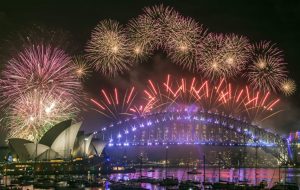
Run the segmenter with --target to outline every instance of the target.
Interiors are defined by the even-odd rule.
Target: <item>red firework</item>
[[[194,78],[188,80],[184,78],[174,79],[168,74],[165,80],[157,83],[150,79],[147,81],[144,89],[140,89],[136,92],[134,86],[124,92],[119,94],[119,90],[115,88],[110,94],[104,90],[100,91],[101,96],[100,100],[90,99],[97,107],[97,111],[107,117],[116,120],[135,115],[138,116],[143,116],[150,113],[168,111],[191,111],[211,112],[228,115],[233,117],[247,120],[247,121],[259,123],[281,111],[276,108],[280,100],[272,98],[271,92],[256,91],[247,87],[235,87],[224,79],[221,79],[215,83],[205,80],[200,80],[194,77]],[[138,93],[142,93],[144,96],[137,96]]]
[[[144,109],[144,106],[140,106],[134,105],[136,96],[135,87],[131,87],[131,88],[126,90],[125,93],[119,92],[120,90],[119,91],[116,87],[112,92],[108,92],[103,89],[100,92],[100,98],[94,99],[96,98],[91,98],[90,101],[96,106],[95,110],[106,117],[114,120],[118,120],[128,116],[138,114],[142,114]]]
[[[247,86],[242,88],[235,88],[231,83],[227,83],[224,79],[220,79],[216,84],[206,80],[197,80],[196,78],[192,78],[192,80],[187,80],[183,78],[176,80],[172,80],[170,75],[167,75],[166,80],[158,84],[154,84],[154,81],[148,80],[147,89],[144,90],[144,94],[148,105],[151,105],[152,110],[161,111],[172,109],[185,109],[192,105],[196,105],[197,110],[223,113],[229,115],[240,118],[244,118],[249,121],[260,122],[280,112],[282,110],[277,110],[276,107],[280,100],[278,99],[273,99],[270,92],[262,92],[251,89]]]

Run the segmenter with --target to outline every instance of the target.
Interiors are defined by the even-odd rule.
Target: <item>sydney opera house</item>
[[[94,155],[100,155],[105,145],[105,144],[94,138],[95,133],[87,134],[80,130],[81,126],[81,122],[73,124],[71,120],[66,120],[56,125],[46,132],[44,136],[40,139],[38,143],[23,139],[16,138],[12,138],[8,140],[9,144],[12,154],[16,161],[22,162],[31,160],[46,161],[52,160],[54,159],[69,160],[77,158],[83,158],[88,157]]]

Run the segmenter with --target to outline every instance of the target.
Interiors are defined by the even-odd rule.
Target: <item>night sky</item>
[[[191,17],[208,28],[210,32],[234,33],[247,36],[253,41],[267,40],[277,43],[278,47],[284,51],[285,57],[291,77],[297,82],[298,88],[300,87],[300,36],[300,1],[284,0],[257,0],[239,1],[229,0],[225,1],[217,0],[167,0],[163,1],[141,0],[122,0],[92,1],[88,0],[74,1],[32,1],[19,1],[13,0],[7,1],[0,1],[0,50],[8,49],[6,43],[7,39],[12,39],[14,35],[25,28],[34,25],[41,25],[66,31],[70,39],[71,48],[65,50],[72,55],[77,54],[83,54],[84,47],[90,36],[90,32],[100,20],[110,18],[118,21],[125,25],[130,19],[135,17],[142,13],[143,7],[162,3],[167,6],[172,6],[183,15]],[[164,72],[187,75],[188,73],[170,63],[159,56],[156,55],[148,61],[153,63],[143,63],[130,73],[113,80],[109,81],[96,72],[85,84],[85,88],[92,95],[103,86],[114,85],[125,86],[134,80],[142,78],[144,79],[158,77],[156,72],[166,71]],[[268,122],[265,126],[273,128],[276,131],[287,133],[298,129],[300,125],[300,104],[299,100],[300,92],[299,89],[296,94],[289,98],[282,97],[283,101],[285,112],[279,115]],[[99,121],[92,113],[88,113],[83,117],[87,118],[86,127],[95,129]],[[7,58],[7,54],[0,51],[1,65]],[[164,62],[164,64],[157,66],[158,62]]]

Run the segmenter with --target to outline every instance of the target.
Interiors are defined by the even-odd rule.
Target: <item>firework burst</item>
[[[282,93],[286,95],[287,96],[289,96],[295,93],[296,89],[296,84],[294,80],[290,79],[285,79],[281,84],[280,88],[281,88]]]
[[[223,35],[221,34],[215,34],[209,33],[203,41],[199,46],[197,53],[197,59],[198,65],[197,63],[198,70],[200,70],[205,76],[205,77],[213,79],[216,78],[221,78],[227,76],[228,68],[224,67],[222,61],[223,49],[225,46],[225,39]]]
[[[179,15],[174,9],[170,7],[166,7],[162,5],[155,6],[149,7],[144,8],[143,13],[140,17],[141,19],[146,20],[147,20],[147,24],[148,23],[152,23],[152,26],[148,26],[151,28],[148,32],[154,34],[153,39],[153,46],[158,49],[159,48],[165,49],[166,35],[166,30],[167,30],[169,26],[173,25],[178,19]]]
[[[130,55],[129,47],[129,42],[125,33],[125,31],[121,25],[117,22],[112,20],[104,20],[99,23],[93,31],[91,37],[90,41],[88,42],[86,50],[87,54],[87,58],[94,64],[95,69],[99,71],[104,75],[111,77],[124,72],[124,71],[129,69],[131,63],[128,59]]]
[[[75,71],[75,66],[71,63],[71,59],[62,51],[56,48],[50,46],[38,45],[32,45],[19,53],[19,54],[8,62],[2,73],[1,86],[2,109],[5,111],[9,128],[9,137],[12,137],[38,140],[43,133],[57,123],[65,119],[69,119],[78,113],[76,106],[82,100],[81,95],[82,89],[80,80],[74,75]]]
[[[63,99],[64,95],[62,94],[58,96],[56,95],[54,96],[50,94],[46,93],[41,93],[36,90],[30,93],[23,94],[10,106],[8,110],[9,114],[9,138],[19,138],[26,139],[34,141],[39,140],[51,127],[60,122],[64,120],[69,119],[73,117],[78,113],[78,109],[74,106],[72,101]]]
[[[34,91],[58,94],[64,93],[64,96],[74,100],[78,98],[78,92],[81,91],[81,83],[74,74],[75,68],[71,63],[70,58],[61,50],[47,46],[39,45],[37,46],[32,46],[19,53],[15,58],[11,59],[5,67],[2,73],[1,88],[2,105],[13,102],[23,94],[29,93]]]
[[[75,71],[75,75],[80,79],[85,79],[89,77],[91,72],[90,70],[90,66],[88,64],[86,60],[83,56],[74,56],[72,59],[72,61],[74,64],[76,68]]]
[[[173,19],[169,25],[166,30],[166,45],[167,53],[173,62],[181,66],[185,69],[192,71],[196,71],[196,52],[197,44],[199,44],[206,32],[206,30],[194,20],[190,18],[177,17],[177,19]]]
[[[282,52],[272,44],[269,42],[259,42],[261,43],[254,44],[251,48],[252,58],[252,62],[248,69],[250,70],[246,74],[251,85],[256,89],[264,91],[275,91],[275,92],[279,90],[281,86],[281,82],[286,78],[287,78],[287,74],[286,63],[284,62]]]
[[[155,47],[152,45],[156,43],[154,41],[156,36],[159,31],[156,31],[157,27],[155,27],[155,21],[146,17],[140,16],[140,17],[130,20],[129,24],[127,26],[127,31],[130,42],[130,46],[131,54],[133,57],[134,61],[142,61],[149,57],[153,51]]]
[[[250,44],[247,38],[233,34],[224,35],[222,34],[209,34],[203,41],[203,42],[199,44],[199,48],[197,57],[198,61],[198,69],[205,74],[206,77],[211,78],[229,78],[235,76],[243,70],[244,70],[246,64],[249,58],[249,48]]]
[[[246,37],[240,36],[233,34],[228,34],[230,35],[225,35],[225,45],[222,51],[222,57],[221,57],[223,65],[228,71],[226,72],[229,77],[235,76],[245,69],[245,66],[249,59],[250,54],[249,49],[250,45],[249,41]]]

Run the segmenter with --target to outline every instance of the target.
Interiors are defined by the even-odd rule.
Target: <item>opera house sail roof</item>
[[[86,155],[91,152],[90,149],[94,150],[94,144],[92,147],[91,145],[93,137],[93,133],[86,136],[82,133],[78,133],[83,122],[79,122],[74,124],[73,125],[71,120],[66,120],[54,126],[47,132],[45,134],[38,143],[23,139],[15,138],[8,139],[10,147],[16,154],[21,161],[32,160],[36,158],[42,160],[46,160],[58,158],[66,159],[71,157],[74,153],[74,150],[76,150],[76,155]],[[77,138],[79,134],[84,137]],[[80,139],[79,143],[74,143]],[[80,147],[74,147],[78,145]]]

